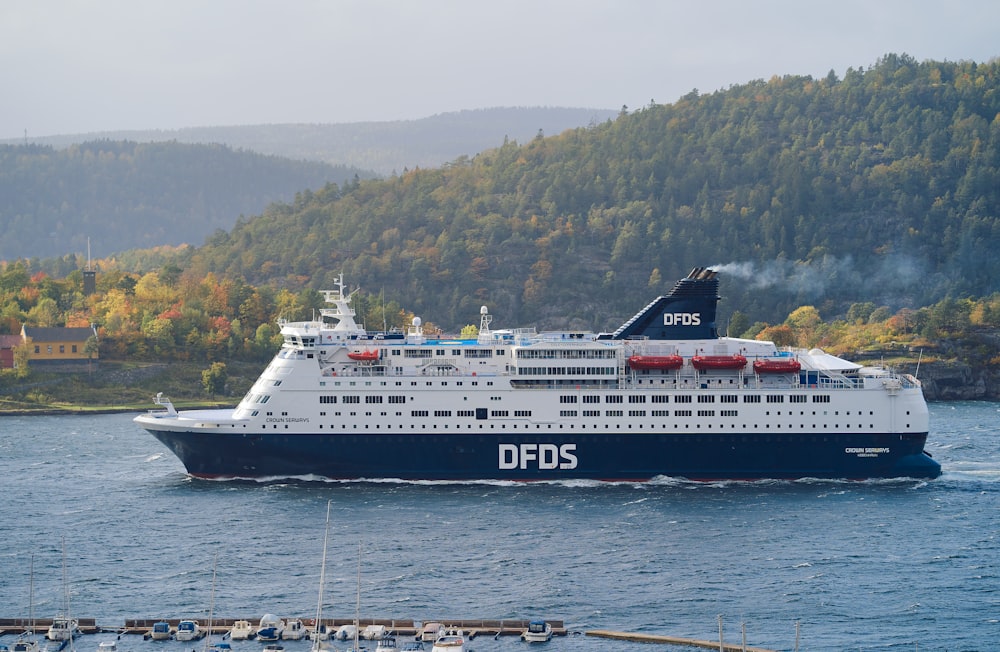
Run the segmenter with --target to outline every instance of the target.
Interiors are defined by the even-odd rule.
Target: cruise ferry
[[[370,332],[357,324],[343,277],[324,295],[328,305],[314,321],[282,323],[283,346],[235,409],[177,411],[166,396],[156,396],[157,408],[134,419],[175,454],[193,477],[216,479],[347,479],[556,481],[561,480],[646,481],[667,476],[695,480],[936,478],[942,469],[924,450],[929,428],[928,411],[918,379],[885,368],[862,366],[818,350],[783,350],[771,342],[718,336],[716,322],[720,280],[715,270],[698,267],[613,332],[539,332],[532,328],[496,329],[484,305],[476,339],[444,339],[425,336],[419,317],[403,332]]]

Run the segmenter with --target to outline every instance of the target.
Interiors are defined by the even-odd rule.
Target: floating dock
[[[529,620],[514,619],[492,620],[470,619],[459,620],[451,619],[425,619],[420,624],[431,622],[440,623],[447,629],[460,629],[471,639],[481,635],[498,636],[519,636],[528,628]],[[357,621],[361,629],[369,625],[383,625],[389,632],[399,636],[416,636],[420,628],[415,620],[409,619],[382,619],[362,618]],[[127,619],[121,633],[148,635],[156,622],[168,622],[175,631],[180,618],[169,619]],[[231,618],[213,619],[211,635],[220,635],[229,631],[236,620],[246,620],[253,624],[259,623],[260,616],[245,618]],[[328,631],[335,630],[343,625],[351,625],[355,623],[355,618],[323,618],[321,622]],[[563,620],[545,620],[551,625],[554,635],[567,635]],[[315,630],[314,618],[301,618],[310,632]],[[207,629],[207,623],[197,620],[203,629]]]
[[[390,633],[400,636],[416,636],[422,623],[433,622],[440,623],[446,628],[462,629],[471,640],[477,636],[519,636],[526,631],[530,621],[517,619],[490,620],[470,619],[430,619],[418,622],[411,619],[377,619],[367,618],[358,620],[359,627],[363,628],[369,625],[383,625]],[[584,633],[588,636],[641,643],[655,643],[715,650],[722,652],[776,652],[766,648],[746,646],[739,644],[662,635],[601,630],[592,630]],[[104,632],[149,636],[156,622],[168,622],[173,632],[182,618],[127,619],[122,627],[96,625],[95,618],[77,618],[81,634],[93,634]],[[44,634],[52,623],[52,619],[35,619],[33,625],[25,618],[9,619],[0,618],[0,635],[14,635],[29,631],[36,634]],[[211,636],[223,635],[229,631],[236,620],[246,620],[254,624],[260,621],[260,616],[249,618],[213,618]],[[334,631],[341,626],[355,624],[355,618],[325,618],[321,621],[328,631]],[[564,636],[568,633],[562,620],[545,620],[551,625],[553,635]],[[307,630],[311,632],[315,629],[314,619],[302,618]],[[206,619],[195,619],[204,630],[208,630]]]
[[[604,630],[594,630],[586,632],[587,636],[644,643],[657,643],[717,650],[721,652],[777,652],[769,649],[722,642],[661,635],[620,632]]]
[[[33,622],[26,618],[0,618],[0,635],[18,634],[26,632],[45,634],[52,623],[52,619],[45,619],[35,618]],[[82,634],[94,634],[103,631],[107,631],[107,628],[102,628],[97,625],[94,618],[78,618],[78,628]]]

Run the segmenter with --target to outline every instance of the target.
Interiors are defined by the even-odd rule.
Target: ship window
[[[464,357],[469,358],[488,358],[492,357],[492,350],[488,349],[465,349],[464,352]]]
[[[404,358],[428,358],[433,357],[433,351],[430,349],[408,349],[404,351]]]

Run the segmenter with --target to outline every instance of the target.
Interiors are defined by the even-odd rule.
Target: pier
[[[769,649],[722,642],[651,634],[619,632],[604,630],[594,630],[586,632],[587,636],[643,643],[658,643],[707,649],[723,652],[777,652]]]
[[[428,619],[420,623],[433,622],[440,623],[446,628],[461,629],[471,639],[481,635],[498,636],[519,636],[528,628],[529,620],[512,619],[494,620],[472,619]],[[78,618],[80,634],[93,634],[103,632],[116,632],[122,634],[148,636],[156,622],[168,622],[174,632],[181,618],[126,619],[123,626],[97,625],[94,618]],[[26,618],[0,619],[0,635],[14,635],[29,631],[36,634],[45,635],[53,619],[35,619],[33,628]],[[371,625],[383,625],[389,632],[399,636],[416,636],[420,628],[414,619],[384,619],[362,618],[357,621],[361,628]],[[213,618],[210,634],[214,637],[228,633],[236,620],[247,620],[256,626],[261,616],[242,618]],[[356,622],[354,618],[324,618],[320,620],[327,630],[335,630],[343,625],[350,625]],[[564,623],[560,620],[547,620],[553,631],[553,635],[567,635]],[[309,632],[315,631],[314,618],[301,618]],[[209,630],[206,619],[192,619],[198,622],[203,631]]]
[[[45,619],[35,618],[33,622],[26,618],[0,618],[0,635],[14,635],[26,632],[44,635],[52,624],[52,619]],[[94,618],[77,618],[79,631],[83,634],[93,634],[105,631],[119,631],[116,629],[103,628],[97,625]]]
[[[411,619],[339,618],[324,619],[320,621],[327,631],[334,631],[343,625],[353,625],[356,621],[361,629],[369,625],[383,625],[388,632],[397,636],[416,636],[425,622],[441,623],[447,629],[461,629],[470,640],[480,636],[519,636],[526,631],[530,620],[512,619],[493,620],[477,619],[430,619],[419,621]],[[656,643],[674,646],[683,646],[723,652],[776,652],[770,649],[739,644],[655,634],[622,632],[607,630],[591,630],[583,633],[587,636],[640,643]],[[148,638],[156,622],[169,622],[173,634],[181,618],[126,619],[123,626],[98,625],[94,618],[77,618],[81,634],[93,634],[105,632],[113,632],[124,635],[140,635]],[[0,635],[15,635],[30,631],[35,634],[44,635],[52,623],[52,619],[34,619],[33,628],[27,619],[0,618]],[[203,631],[214,636],[222,636],[229,632],[236,620],[245,620],[255,624],[259,622],[260,616],[241,618],[223,618],[213,619],[210,633],[204,619],[195,619]],[[545,620],[551,625],[553,636],[566,636],[568,633],[562,620]],[[315,620],[310,618],[301,618],[310,634],[315,630]]]

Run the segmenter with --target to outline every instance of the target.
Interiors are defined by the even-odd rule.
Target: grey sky
[[[870,65],[885,53],[906,53],[918,59],[987,61],[1000,54],[1000,3],[993,0],[763,0],[615,1],[577,0],[0,0],[0,139],[115,130],[272,123],[324,123],[413,119],[450,111],[505,106],[559,106],[615,109],[671,102],[695,88],[705,93],[755,79],[787,74],[823,75]]]

